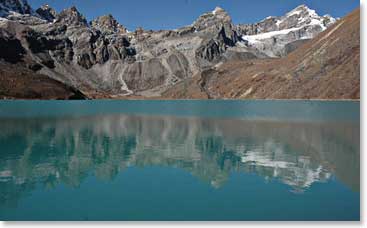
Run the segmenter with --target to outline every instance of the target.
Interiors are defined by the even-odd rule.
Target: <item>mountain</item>
[[[245,61],[229,61],[220,66],[209,69],[197,75],[188,81],[177,85],[166,92],[165,96],[171,98],[209,98],[254,99],[360,99],[360,10],[357,9],[322,33],[285,57],[276,59],[260,59]]]
[[[237,31],[244,36],[242,36],[243,41],[250,46],[252,46],[262,51],[270,57],[279,57],[284,56],[295,49],[295,48],[306,41],[315,37],[316,35],[325,30],[337,20],[329,15],[320,16],[313,10],[312,10],[305,5],[301,5],[288,13],[284,16],[280,17],[269,17],[258,23],[247,25],[237,25]]]
[[[25,0],[1,0],[0,9],[2,13],[0,19],[0,51],[6,50],[10,43],[19,45],[18,49],[2,53],[0,57],[2,64],[14,64],[23,68],[28,68],[38,75],[43,75],[59,82],[67,87],[74,88],[86,97],[91,98],[125,98],[140,97],[149,98],[165,96],[183,83],[189,82],[197,76],[226,63],[233,63],[239,61],[248,61],[284,57],[334,24],[337,20],[329,16],[320,16],[303,4],[283,16],[277,17],[269,17],[258,23],[247,25],[234,25],[230,16],[225,10],[219,7],[198,17],[192,24],[178,29],[154,31],[139,28],[134,31],[129,31],[111,15],[100,16],[89,23],[75,6],[57,13],[50,5],[45,5],[36,10],[31,9]]]

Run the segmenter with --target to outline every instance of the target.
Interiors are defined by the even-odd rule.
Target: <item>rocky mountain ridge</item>
[[[165,98],[184,99],[281,99],[356,99],[360,99],[360,10],[357,9],[314,38],[283,58],[263,59],[258,59],[238,61],[229,61],[219,66],[204,71],[185,82],[176,85],[164,93]]]
[[[192,24],[175,30],[166,30],[154,31],[138,28],[135,32],[130,32],[111,15],[101,16],[90,22],[73,6],[58,13],[47,4],[36,10],[31,9],[26,0],[0,0],[0,34],[2,46],[6,46],[11,42],[17,42],[21,47],[22,53],[11,53],[11,55],[20,56],[18,62],[35,71],[79,90],[89,98],[136,96],[150,97],[159,96],[165,91],[180,82],[184,81],[205,70],[229,61],[276,57],[284,56],[295,49],[306,40],[314,37],[334,23],[335,19],[329,16],[318,16],[316,12],[303,5],[293,10],[281,17],[269,17],[261,22],[251,25],[234,25],[228,13],[224,10],[218,7],[214,11],[203,14]],[[262,36],[260,40],[257,36]]]

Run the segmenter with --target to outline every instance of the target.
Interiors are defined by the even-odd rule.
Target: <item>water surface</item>
[[[359,102],[253,101],[249,102],[239,101],[77,101],[73,102],[57,101],[3,101],[0,105],[0,220],[205,220],[239,220],[243,221],[292,220],[360,220],[360,163]]]

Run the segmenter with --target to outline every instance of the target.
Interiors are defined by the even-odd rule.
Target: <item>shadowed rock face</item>
[[[44,5],[36,10],[36,13],[42,17],[44,19],[50,22],[52,22],[57,16],[57,12],[52,8],[48,5],[46,5],[48,4]]]
[[[191,25],[174,30],[162,31],[148,31],[140,28],[133,32],[129,32],[110,15],[102,16],[88,23],[84,16],[74,7],[66,9],[59,13],[46,4],[34,12],[25,4],[21,4],[17,1],[3,0],[0,5],[1,13],[0,28],[4,28],[19,41],[26,52],[23,58],[32,65],[39,65],[38,72],[76,88],[80,89],[91,98],[107,96],[119,97],[133,95],[149,97],[160,95],[169,88],[178,83],[197,74],[206,69],[233,59],[243,59],[264,58],[273,55],[274,51],[285,54],[299,46],[285,46],[303,37],[305,32],[311,38],[331,24],[326,22],[320,27],[311,26],[315,21],[309,19],[323,19],[308,9],[299,13],[290,12],[298,16],[287,16],[277,18],[282,21],[279,26],[274,27],[275,19],[251,26],[235,26],[227,12],[218,7],[212,12],[203,14]],[[258,34],[262,31],[277,31],[281,29],[292,28],[297,25],[297,32],[293,31],[274,47],[268,45],[269,41],[264,39],[261,46],[256,46],[243,38],[248,35]],[[12,13],[8,6],[16,7],[17,14]],[[312,33],[307,32],[310,27],[315,28]],[[24,8],[18,9],[20,4]]]
[[[9,37],[7,38],[0,37],[0,59],[3,59],[8,62],[12,63],[16,63],[20,61],[24,57],[22,56],[26,53],[19,40],[12,38]]]
[[[11,11],[14,12],[21,14],[32,14],[33,12],[32,8],[30,6],[26,0],[1,0],[0,3],[0,16],[7,16]]]

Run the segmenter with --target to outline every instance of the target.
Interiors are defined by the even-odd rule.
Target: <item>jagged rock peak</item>
[[[36,13],[44,19],[48,21],[53,21],[57,16],[57,12],[51,7],[47,4],[45,4],[36,10]]]
[[[91,26],[98,29],[103,32],[106,33],[112,34],[115,33],[119,33],[123,34],[127,32],[127,29],[122,25],[110,14],[102,16],[101,16],[95,19],[91,22]]]
[[[228,27],[232,26],[232,20],[228,13],[223,9],[219,7],[217,7],[211,12],[209,12],[202,15],[193,23],[193,27],[195,27],[196,31],[198,31],[205,30],[210,28],[215,27],[219,28],[224,26]]]
[[[73,7],[64,10],[59,13],[56,18],[56,23],[63,23],[69,25],[87,25],[87,21],[85,17],[79,12],[75,6],[71,6]]]
[[[6,16],[11,12],[13,12],[21,14],[32,14],[34,13],[31,7],[26,0],[0,0],[0,16]]]
[[[310,9],[307,5],[303,4],[298,6],[297,7],[286,14],[286,16],[290,16],[298,14],[298,15],[304,13],[302,14],[317,15],[315,11],[315,10]]]

